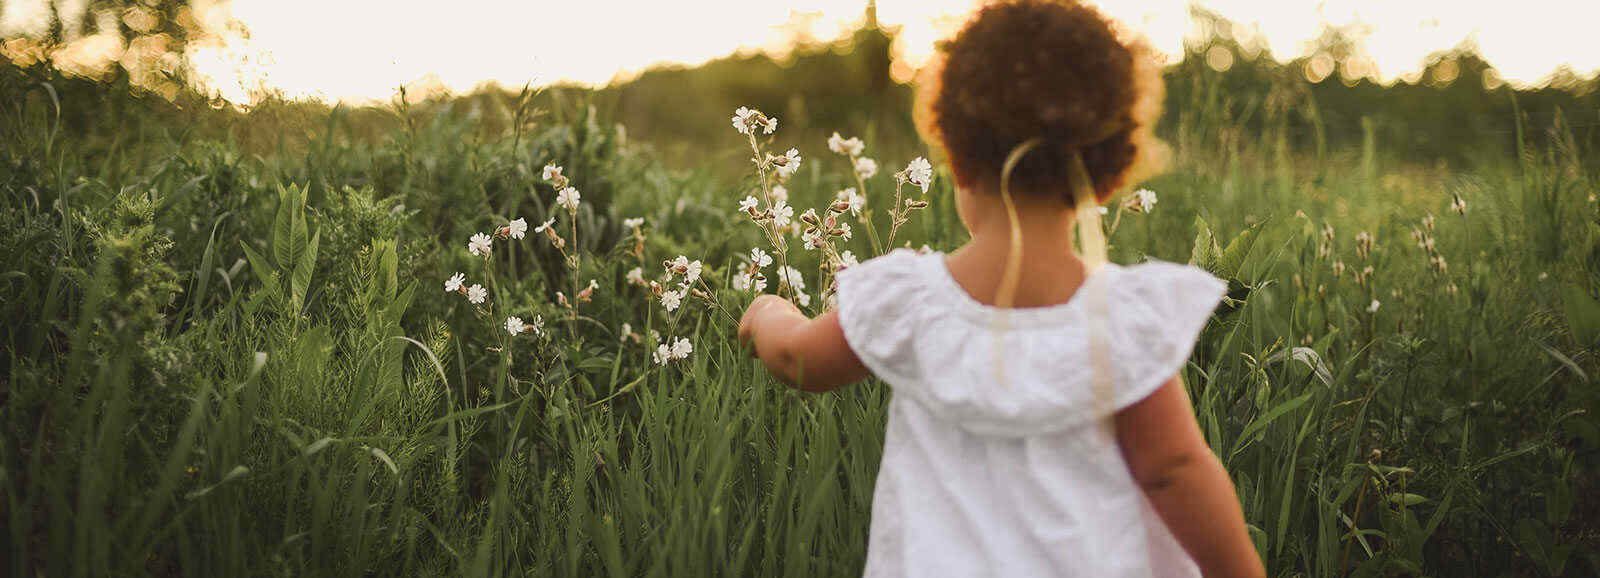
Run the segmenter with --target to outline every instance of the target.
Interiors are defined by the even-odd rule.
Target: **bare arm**
[[[868,376],[870,372],[849,348],[835,311],[810,320],[790,302],[774,295],[766,295],[753,302],[741,319],[739,335],[741,343],[752,348],[752,353],[762,360],[769,372],[790,386],[809,392],[819,393],[856,382]]]
[[[1175,376],[1151,396],[1117,413],[1115,421],[1119,445],[1132,473],[1167,526],[1208,578],[1264,577],[1266,572],[1249,536],[1235,489],[1222,465],[1204,441],[1185,390],[1180,380]]]

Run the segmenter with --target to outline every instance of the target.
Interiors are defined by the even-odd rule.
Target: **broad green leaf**
[[[292,252],[290,242],[292,231],[292,218],[293,212],[291,207],[292,185],[287,189],[280,185],[279,192],[279,203],[274,223],[272,237],[270,241],[271,248],[278,270],[288,271],[293,267]]]
[[[241,241],[241,245],[245,252],[253,274],[261,281],[265,288],[267,295],[277,291],[277,273],[264,258],[247,244]]]
[[[303,187],[298,193],[293,195],[292,203],[290,250],[290,267],[297,265],[308,247],[309,237],[308,226],[304,212],[305,196]]]
[[[1222,252],[1218,262],[1217,269],[1220,277],[1227,278],[1236,277],[1252,249],[1263,227],[1264,222],[1259,222],[1242,231],[1231,240]]]
[[[291,277],[292,299],[295,313],[299,313],[303,307],[305,297],[311,282],[317,256],[320,237],[320,230],[311,239],[305,250],[301,255]]]
[[[1209,227],[1203,217],[1196,215],[1194,222],[1197,231],[1189,263],[1208,270],[1213,270],[1218,260],[1220,251]]]

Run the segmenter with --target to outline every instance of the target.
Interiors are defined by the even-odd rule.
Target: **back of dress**
[[[1225,283],[1194,267],[1155,262],[1126,267],[1107,264],[1090,276],[1071,301],[1046,308],[999,309],[976,302],[950,276],[942,254],[919,255],[903,249],[840,272],[837,311],[848,344],[865,365],[894,388],[883,457],[874,496],[867,576],[1198,576],[1197,569],[1158,517],[1129,473],[1109,425],[1114,413],[1150,395],[1184,366],[1197,336],[1225,291]],[[1082,297],[1103,294],[1106,307],[1094,307]],[[1104,353],[1110,363],[1091,364],[1090,349]],[[1090,367],[1108,370],[1097,382]]]

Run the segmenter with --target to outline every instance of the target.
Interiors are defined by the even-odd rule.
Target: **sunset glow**
[[[796,37],[828,40],[860,24],[866,3],[858,0],[798,0],[782,3],[711,0],[646,3],[605,1],[512,3],[489,0],[460,0],[448,3],[402,1],[234,0],[230,2],[195,2],[195,12],[215,38],[188,47],[187,59],[206,87],[233,101],[247,101],[251,92],[264,87],[292,96],[359,102],[390,98],[401,83],[461,92],[489,83],[518,87],[526,82],[573,82],[599,86],[656,64],[671,63],[691,65],[739,51],[778,51]],[[1600,3],[1528,0],[1509,10],[1506,4],[1485,2],[1354,0],[1309,1],[1207,0],[1204,6],[1241,25],[1228,32],[1242,38],[1261,38],[1278,59],[1301,57],[1325,26],[1365,26],[1365,44],[1380,80],[1389,81],[1419,72],[1429,54],[1472,41],[1507,80],[1523,85],[1536,84],[1563,64],[1586,76],[1600,69],[1600,58],[1587,29],[1600,19]],[[936,41],[952,32],[977,3],[970,0],[887,0],[877,5],[880,23],[900,29],[895,51],[897,76],[905,77],[928,58]],[[1194,29],[1184,0],[1101,0],[1103,11],[1143,34],[1166,55],[1180,57],[1184,40]],[[3,3],[0,32],[26,31],[48,13],[45,0],[14,0]],[[230,17],[248,29],[248,36],[226,26]]]

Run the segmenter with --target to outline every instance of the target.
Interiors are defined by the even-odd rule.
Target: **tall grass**
[[[581,103],[536,124],[520,113],[490,139],[450,105],[396,110],[392,132],[375,141],[352,137],[337,110],[304,148],[244,156],[228,141],[141,126],[145,136],[109,141],[61,130],[60,111],[93,103],[60,101],[52,83],[8,81],[0,243],[4,432],[0,455],[8,575],[859,575],[890,389],[875,380],[819,397],[781,387],[736,347],[732,325],[709,309],[678,319],[696,354],[678,366],[653,371],[648,350],[618,342],[617,327],[655,323],[648,294],[621,281],[630,261],[622,218],[646,216],[650,259],[694,253],[722,280],[757,238],[732,209],[754,182],[719,182],[703,170],[671,170]],[[1576,145],[1562,124],[1524,127],[1517,155],[1463,170],[1388,164],[1376,139],[1355,150],[1291,151],[1280,137],[1239,133],[1245,106],[1199,92],[1173,134],[1176,170],[1148,184],[1163,200],[1151,215],[1123,222],[1111,240],[1113,260],[1191,260],[1230,280],[1230,293],[1184,374],[1206,437],[1234,477],[1258,547],[1274,576],[1412,575],[1505,576],[1582,575],[1598,571],[1594,505],[1578,499],[1595,491],[1594,355],[1600,333],[1596,153]],[[552,215],[553,190],[537,176],[545,162],[561,163],[582,190],[583,270],[570,270],[555,251],[533,244],[508,249],[495,298],[543,304],[578,277],[600,279],[601,289],[571,331],[545,344],[496,353],[494,327],[436,287],[468,262],[461,242],[502,219]],[[962,241],[943,174],[926,210],[900,234],[948,250]],[[843,169],[812,159],[789,187],[809,207],[854,183]],[[1437,273],[1406,234],[1431,212],[1448,272]],[[749,296],[717,286],[717,299],[732,309]],[[1377,238],[1366,259],[1356,255],[1359,231]],[[792,143],[822,160],[822,143]],[[1465,215],[1449,211],[1452,194],[1467,201]],[[1360,283],[1351,274],[1369,264],[1375,274]],[[871,255],[862,235],[849,248]]]

